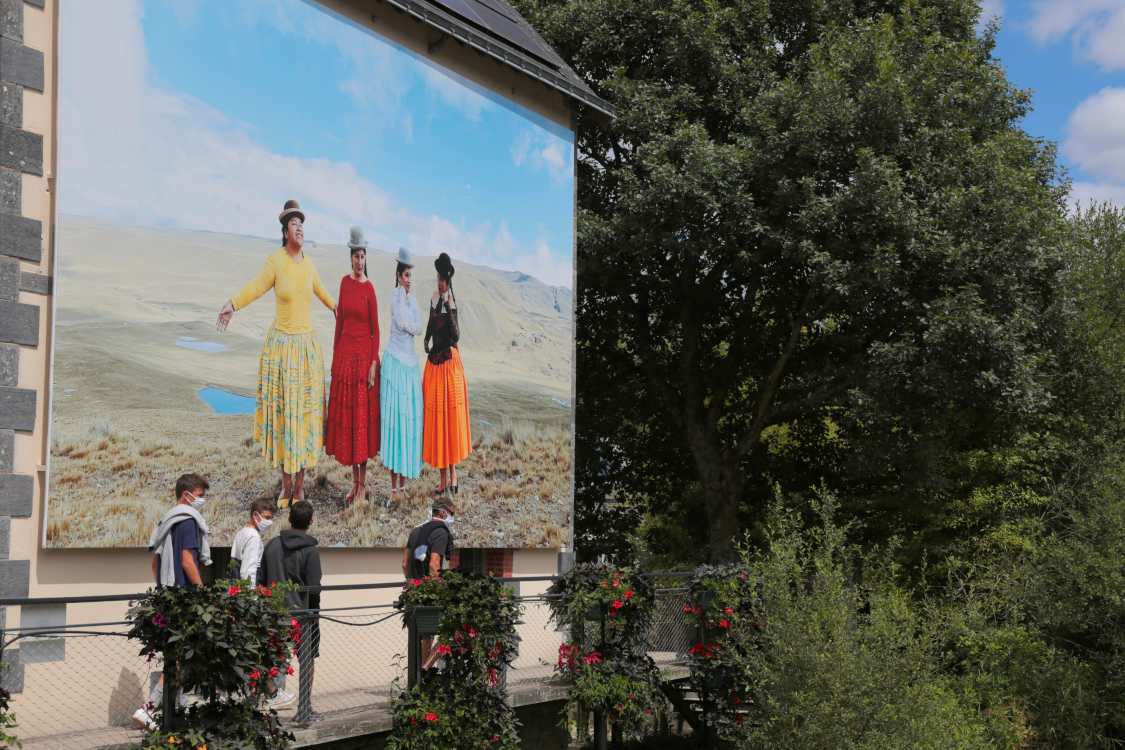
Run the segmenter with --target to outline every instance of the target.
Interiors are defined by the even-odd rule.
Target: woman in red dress
[[[361,227],[352,227],[350,242],[352,273],[342,278],[337,310],[325,444],[326,453],[333,456],[342,464],[352,466],[353,488],[344,500],[348,503],[365,496],[367,460],[379,454],[380,426],[378,375],[380,342],[376,294],[366,275],[366,244]]]

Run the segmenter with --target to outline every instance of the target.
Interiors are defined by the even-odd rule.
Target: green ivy
[[[207,586],[173,588],[160,586],[131,606],[127,618],[133,623],[128,635],[142,643],[140,654],[152,661],[158,655],[176,665],[178,687],[208,698],[204,703],[189,707],[177,721],[184,731],[167,734],[159,730],[143,739],[142,747],[206,747],[210,750],[271,750],[287,747],[293,736],[282,730],[275,711],[263,712],[256,706],[273,692],[275,679],[284,673],[293,673],[288,662],[300,640],[300,624],[291,618],[283,597],[293,584],[276,584],[272,587],[250,587],[248,581],[236,581]],[[157,706],[151,706],[159,722],[163,720]]]
[[[659,673],[654,662],[645,652],[646,637],[653,620],[655,588],[638,567],[617,568],[595,563],[577,564],[550,588],[548,595],[553,619],[571,634],[571,642],[561,644],[556,672],[571,682],[568,706],[603,712],[609,721],[628,731],[638,731],[651,721],[652,714],[664,703],[659,691]]]
[[[438,576],[407,581],[398,604],[404,610],[404,624],[417,607],[445,606],[433,643],[446,663],[441,673],[392,697],[393,728],[387,743],[388,750],[480,750],[487,748],[514,750],[519,745],[517,720],[501,680],[502,671],[513,663],[518,653],[517,625],[522,611],[522,600],[490,576],[483,576],[463,567]]]

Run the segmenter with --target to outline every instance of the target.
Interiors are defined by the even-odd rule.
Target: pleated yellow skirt
[[[261,352],[255,419],[255,438],[262,446],[263,456],[273,468],[282,467],[287,474],[315,466],[324,442],[324,405],[325,397],[323,357],[315,334],[284,334],[271,325]]]

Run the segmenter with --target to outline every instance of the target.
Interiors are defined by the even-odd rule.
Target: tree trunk
[[[710,545],[710,559],[712,564],[732,563],[737,561],[736,539],[739,531],[737,513],[746,480],[738,466],[730,466],[723,460],[721,447],[710,442],[697,431],[689,429],[687,442],[697,470],[707,510]]]

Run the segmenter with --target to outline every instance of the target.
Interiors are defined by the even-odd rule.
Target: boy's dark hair
[[[431,505],[431,515],[436,515],[437,510],[443,511],[450,515],[455,515],[455,507],[449,499],[445,498],[439,498]]]
[[[299,500],[292,505],[289,515],[289,522],[291,527],[298,530],[307,530],[311,522],[314,512],[314,508],[312,504],[306,500]]]
[[[194,494],[196,490],[202,489],[205,493],[209,488],[209,483],[203,476],[193,473],[180,475],[175,486],[175,497],[178,502],[185,492],[190,492]]]
[[[275,500],[271,495],[257,498],[253,501],[250,507],[251,518],[256,513],[260,514],[269,511],[276,513],[277,511]]]

